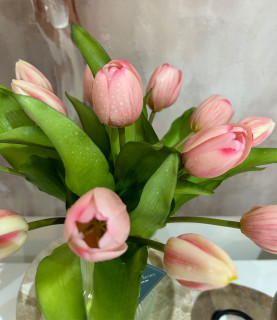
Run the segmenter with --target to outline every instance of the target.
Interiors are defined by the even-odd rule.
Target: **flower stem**
[[[120,149],[121,150],[125,143],[125,128],[118,128],[119,137]]]
[[[179,142],[177,143],[172,147],[178,150],[179,148],[179,147],[183,146],[183,145],[188,138],[194,134],[194,132],[192,132],[188,134]]]
[[[135,236],[130,236],[129,235],[128,240],[139,244],[146,245],[150,247],[159,251],[164,252],[164,250],[165,244],[152,240]]]
[[[221,226],[226,227],[236,228],[240,229],[240,222],[234,221],[224,220],[212,218],[200,217],[193,217],[190,216],[186,217],[173,217],[169,218],[167,222],[170,223],[188,222],[197,223],[208,224]]]
[[[53,225],[59,224],[63,224],[65,220],[65,217],[62,217],[58,218],[50,218],[34,221],[28,223],[29,227],[29,231],[40,228]]]
[[[152,111],[149,117],[149,122],[151,125],[155,117],[156,113],[156,111]]]

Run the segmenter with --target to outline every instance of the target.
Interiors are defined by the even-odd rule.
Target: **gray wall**
[[[112,58],[128,60],[136,67],[142,78],[145,87],[152,72],[160,63],[169,62],[184,71],[184,81],[180,96],[175,105],[156,116],[154,125],[160,137],[168,130],[170,123],[188,107],[196,106],[211,94],[220,93],[230,100],[236,111],[234,122],[249,116],[266,116],[277,120],[277,59],[277,2],[273,0],[171,0],[142,0],[138,1],[118,0],[76,0],[75,5],[81,23],[106,49]],[[52,80],[60,96],[65,89],[81,97],[81,88],[77,84],[82,72],[82,62],[70,44],[68,27],[57,30],[52,26],[55,36],[49,41],[45,35],[45,27],[34,13],[31,0],[0,0],[1,9],[0,14],[0,83],[8,85],[13,75],[14,62],[19,58],[25,59],[36,65]],[[229,179],[217,190],[215,195],[207,197],[199,197],[186,204],[180,212],[192,215],[240,215],[252,206],[256,205],[277,203],[277,189],[275,185],[276,167],[273,166],[262,172],[248,173]],[[63,214],[62,204],[52,198],[42,195],[26,182],[19,184],[19,178],[1,175],[0,194],[1,207],[16,210],[26,215],[31,214],[54,215]],[[277,133],[275,132],[262,146],[277,146]],[[68,79],[74,74],[76,80],[74,84]],[[67,71],[68,75],[60,78],[61,71]],[[62,63],[69,67],[59,69]],[[62,56],[60,51],[65,52]]]

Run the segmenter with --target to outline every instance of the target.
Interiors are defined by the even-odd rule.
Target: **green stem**
[[[139,244],[146,245],[154,249],[159,250],[159,251],[164,252],[164,250],[165,244],[152,240],[144,238],[142,238],[135,236],[130,236],[129,235],[128,240]]]
[[[151,125],[155,117],[156,113],[156,111],[152,111],[149,117],[149,122]]]
[[[60,217],[62,218],[50,218],[34,221],[28,223],[29,227],[29,231],[40,228],[53,225],[59,224],[63,224],[65,220],[65,217]]]
[[[120,150],[121,150],[125,143],[125,128],[118,128],[119,138],[120,146]]]
[[[240,229],[240,222],[234,221],[224,220],[212,218],[200,217],[194,217],[188,216],[190,217],[173,217],[169,218],[167,222],[170,223],[188,222],[197,223],[208,224],[221,226],[226,227],[236,228]]]

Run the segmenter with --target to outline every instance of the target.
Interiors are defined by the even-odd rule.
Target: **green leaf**
[[[5,173],[9,173],[10,174],[24,177],[24,174],[19,173],[17,170],[3,166],[1,164],[0,169],[0,171]]]
[[[174,147],[179,145],[178,150],[182,148],[182,142],[184,142],[186,138],[188,138],[193,132],[190,127],[189,121],[192,114],[196,108],[191,108],[187,110],[182,114],[182,115],[173,122],[169,130],[162,139],[165,145],[169,147]]]
[[[157,229],[162,227],[167,218],[170,211],[171,205],[174,195],[177,180],[177,176],[179,161],[177,154],[171,153],[145,185],[138,206],[130,214],[131,228],[130,235],[135,235],[148,238],[152,236]]]
[[[100,121],[91,108],[90,108],[82,102],[66,93],[67,98],[69,99],[77,112],[81,122],[84,130],[87,134],[103,153],[108,159],[110,151],[110,145],[109,138],[104,125]]]
[[[0,153],[10,164],[19,174],[24,175],[25,178],[33,184],[37,186],[40,190],[56,197],[65,202],[65,189],[63,184],[59,176],[56,171],[56,161],[60,161],[53,159],[49,159],[44,152],[42,148],[35,147],[22,145],[0,143]]]
[[[86,30],[82,28],[78,25],[72,22],[72,33],[73,39],[78,48],[84,57],[90,68],[94,76],[95,76],[98,71],[106,64],[111,60],[110,58],[104,49]]]
[[[80,260],[69,248],[66,243],[53,251],[51,255],[43,259],[38,266],[35,281],[37,298],[41,309],[46,319],[51,320],[86,319],[85,303],[83,298],[82,279],[80,268]]]
[[[152,92],[152,87],[146,94],[143,99],[143,113],[146,119],[148,119],[148,115],[147,108],[146,106],[148,101],[150,97]]]
[[[154,146],[144,142],[128,142],[123,147],[116,161],[114,174],[116,182],[116,190],[127,207],[128,211],[133,210],[139,202],[140,196],[145,184],[148,180],[156,171],[168,156],[173,152],[178,152],[166,147]]]
[[[7,91],[0,89],[0,133],[16,128],[23,126],[30,126],[34,125],[34,124],[22,109],[20,105],[13,97],[14,96],[10,94]]]
[[[145,116],[143,112],[142,112],[139,118],[138,118],[134,124],[125,128],[125,132],[126,142],[133,141],[141,142],[142,141],[149,142],[147,143],[154,144],[160,141],[159,140],[152,126],[149,122]]]
[[[98,147],[96,146],[83,130],[78,127],[73,121],[41,101],[25,96],[17,95],[18,100],[26,111],[40,127],[48,137],[58,152],[63,162],[65,170],[65,181],[68,187],[71,191],[79,196],[96,187],[105,187],[113,189],[114,185],[113,177],[109,171],[109,166],[105,157]]]
[[[11,143],[23,144],[28,145],[32,145],[44,147],[49,148],[53,148],[53,144],[51,142],[48,138],[40,128],[35,126],[23,126],[25,127],[20,127],[4,132],[0,133],[0,142]]]
[[[202,186],[192,182],[185,180],[178,180],[176,188],[175,193],[187,194],[202,195],[209,195],[213,194],[213,191],[209,190],[206,188]]]
[[[94,271],[94,291],[92,311],[92,315],[91,319],[96,320],[110,319],[117,320],[134,319],[137,306],[140,289],[141,280],[141,276],[146,266],[147,260],[147,249],[145,246],[141,247],[133,243],[128,243],[128,251],[120,257],[115,259],[96,263]]]
[[[13,93],[12,89],[3,85],[0,85],[0,89],[5,91],[10,94],[14,94]]]

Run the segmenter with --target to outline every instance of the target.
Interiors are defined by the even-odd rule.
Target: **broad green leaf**
[[[170,211],[171,205],[174,195],[177,179],[179,160],[178,154],[172,153],[166,159],[148,181],[145,185],[141,195],[140,201],[138,205],[130,214],[131,228],[130,235],[135,235],[148,238],[152,236],[157,229],[162,227],[168,216]]]
[[[173,122],[169,130],[162,139],[165,145],[169,147],[177,147],[179,151],[182,147],[183,142],[185,142],[185,139],[189,137],[193,132],[190,127],[189,121],[192,114],[196,108],[191,108],[187,110],[182,114],[182,115]]]
[[[15,100],[13,96],[8,93],[7,91],[0,89],[0,133],[16,128],[23,126],[30,126],[34,125],[33,121],[28,117],[22,109],[19,103]]]
[[[114,174],[116,182],[116,190],[127,207],[128,211],[133,210],[137,205],[139,201],[141,193],[145,184],[148,180],[156,171],[164,161],[171,153],[176,151],[166,147],[154,146],[144,142],[128,142],[123,147],[116,161]]]
[[[77,112],[81,122],[84,130],[87,134],[103,153],[108,159],[110,151],[110,145],[109,138],[104,125],[100,121],[91,108],[90,108],[82,102],[66,93],[67,98],[69,99]]]
[[[35,126],[23,126],[25,127],[20,127],[7,131],[0,133],[0,142],[13,143],[39,146],[49,148],[53,148],[53,145],[49,139],[39,127]]]
[[[187,194],[202,195],[208,195],[213,194],[213,191],[209,190],[206,188],[202,186],[192,182],[185,180],[178,180],[177,183],[175,193]]]
[[[0,85],[0,89],[1,89],[7,92],[8,93],[13,94],[13,93],[12,89],[3,85]]]
[[[0,171],[5,173],[9,173],[10,174],[24,177],[24,174],[19,173],[17,170],[3,166],[1,164],[0,169]]]
[[[64,244],[53,251],[51,255],[43,259],[38,266],[35,280],[36,292],[40,307],[44,315],[47,320],[62,320],[77,319],[79,320],[86,319],[85,303],[83,298],[82,279],[80,267],[80,260],[69,248],[67,244]]]
[[[126,142],[133,141],[141,142],[144,141],[153,144],[157,143],[159,140],[152,126],[149,122],[145,116],[143,112],[142,112],[140,116],[136,121],[135,123],[130,126],[126,127],[125,130]]]
[[[19,174],[24,175],[25,178],[33,184],[37,186],[40,190],[56,197],[65,202],[65,189],[63,183],[60,178],[56,170],[57,165],[55,164],[60,160],[48,158],[42,148],[31,146],[12,144],[0,143],[0,153]]]
[[[95,76],[98,71],[106,64],[111,60],[110,58],[104,49],[86,30],[82,28],[78,25],[72,22],[72,33],[73,39],[78,48],[84,57],[90,68],[94,76]]]
[[[114,185],[113,177],[109,171],[109,165],[104,155],[83,130],[78,127],[74,122],[62,114],[40,101],[27,96],[17,95],[18,100],[25,110],[40,127],[48,137],[58,152],[63,162],[65,169],[65,181],[68,187],[71,191],[79,196],[96,187],[105,187],[113,189]]]
[[[120,320],[129,320],[133,319],[136,311],[140,290],[141,278],[143,272],[146,266],[147,260],[147,249],[145,246],[141,247],[133,243],[128,243],[128,251],[120,257],[115,259],[96,263],[94,271],[94,291],[92,311],[92,315],[91,320],[102,320],[107,319]]]

